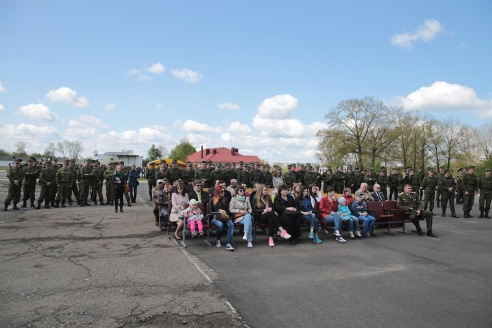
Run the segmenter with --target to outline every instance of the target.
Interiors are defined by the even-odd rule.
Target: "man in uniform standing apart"
[[[444,175],[442,178],[438,187],[441,191],[441,201],[442,217],[446,217],[446,209],[447,201],[449,200],[450,207],[452,215],[451,216],[455,218],[459,218],[458,217],[455,212],[454,201],[456,183],[449,170],[444,170]]]
[[[24,188],[23,203],[21,207],[23,208],[27,207],[27,199],[30,199],[30,207],[35,207],[34,203],[35,197],[36,181],[40,173],[38,168],[36,164],[36,159],[33,157],[29,157],[28,165],[23,168],[24,174]]]
[[[79,171],[78,178],[80,188],[79,193],[79,203],[80,207],[86,206],[90,206],[91,205],[87,203],[87,198],[89,193],[89,189],[91,185],[91,181],[93,176],[93,169],[90,165],[91,159],[86,159],[83,166],[81,167]]]
[[[474,203],[474,199],[478,189],[478,183],[477,178],[474,172],[475,166],[469,166],[468,171],[463,178],[463,188],[464,192],[463,199],[463,209],[465,218],[470,218],[474,217],[470,215],[470,212]]]
[[[156,183],[156,172],[154,167],[154,163],[149,163],[147,168],[145,171],[145,176],[148,182],[148,186],[149,194],[150,201],[152,201],[152,191],[154,187],[155,189]]]
[[[438,182],[437,179],[434,174],[435,173],[433,170],[429,170],[428,175],[423,179],[421,188],[425,191],[424,196],[424,210],[427,210],[428,206],[431,213],[433,212],[435,195],[435,192],[438,186]]]
[[[13,200],[13,210],[19,210],[17,204],[20,200],[21,197],[22,185],[24,177],[24,171],[20,167],[21,159],[16,159],[13,166],[9,170],[7,176],[9,183],[8,194],[6,199],[4,203],[4,210],[2,211],[7,211],[11,201]]]
[[[444,168],[442,165],[439,169],[439,173],[436,174],[437,179],[439,185],[440,181],[444,176]],[[440,207],[440,196],[441,190],[439,189],[437,189],[436,194],[436,199],[437,207]]]
[[[484,218],[484,210],[485,212],[485,218],[490,219],[489,212],[492,199],[492,180],[491,173],[490,169],[486,169],[485,176],[480,179],[478,187],[480,189],[479,206],[480,214],[479,218]]]
[[[52,193],[54,189],[53,187],[56,183],[56,171],[52,168],[52,164],[49,160],[46,164],[46,168],[41,171],[39,182],[41,186],[41,190],[36,209],[40,209],[40,206],[44,199],[45,203],[44,208],[49,209],[50,207]]]
[[[65,205],[66,200],[70,197],[70,191],[72,180],[72,173],[69,167],[69,161],[67,160],[64,164],[62,168],[56,172],[56,183],[58,187],[57,190],[58,190],[57,194],[55,207],[59,206],[61,199],[61,208],[67,207]]]
[[[409,183],[404,186],[404,191],[398,195],[397,202],[397,207],[405,210],[407,212],[405,214],[411,221],[415,226],[420,237],[424,235],[424,234],[420,226],[419,221],[420,218],[425,218],[427,227],[427,236],[437,238],[437,236],[432,233],[432,225],[433,217],[432,213],[426,211],[422,209],[422,203],[418,199],[418,194],[412,191],[412,187]]]

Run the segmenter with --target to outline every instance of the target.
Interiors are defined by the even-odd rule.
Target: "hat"
[[[92,162],[92,159],[88,158],[84,161],[87,162]]]
[[[341,204],[347,201],[346,200],[344,197],[340,197],[338,200],[338,203]]]
[[[21,159],[16,159],[15,158],[14,163],[17,163],[19,164],[23,161]]]
[[[125,164],[125,162],[124,161],[120,161],[119,164]]]
[[[458,171],[462,171],[463,169],[464,168],[459,168]]]
[[[189,201],[189,205],[192,206],[198,204],[198,201],[196,199],[192,199]]]
[[[159,184],[159,183],[163,183],[165,182],[161,179],[158,179],[156,183]]]
[[[207,164],[207,161],[202,161],[201,164]]]
[[[172,164],[174,164],[178,162],[176,161],[178,160],[174,159],[172,160]]]
[[[468,169],[475,169],[475,166],[469,166]]]
[[[47,161],[46,160],[45,165],[51,165],[52,164],[51,161]]]
[[[36,159],[33,157],[29,157],[29,161],[33,161],[36,162]]]
[[[70,159],[70,162],[74,162],[75,164],[75,159]]]
[[[57,162],[57,158],[53,158],[52,160],[53,162]]]
[[[490,169],[486,169],[485,172],[490,172],[491,170]]]
[[[189,161],[187,165],[189,166],[187,167],[191,167],[194,165],[190,162]]]
[[[69,163],[69,160],[67,160],[63,163],[66,165],[69,165],[70,161]]]

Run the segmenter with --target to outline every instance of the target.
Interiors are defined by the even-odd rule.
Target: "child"
[[[195,223],[198,227],[199,232],[198,234],[200,238],[204,235],[203,228],[203,222],[202,224],[203,215],[199,207],[198,206],[198,201],[194,199],[191,199],[189,205],[190,205],[187,209],[183,210],[183,215],[188,221],[190,225],[191,235],[191,237],[195,237],[197,235]]]
[[[354,233],[354,225],[355,223],[356,233],[357,237],[361,237],[360,228],[358,218],[352,215],[352,213],[346,203],[346,199],[344,197],[340,197],[338,200],[339,206],[338,205],[338,210],[341,216],[342,220],[348,220],[349,222],[349,232],[351,239],[355,238]]]

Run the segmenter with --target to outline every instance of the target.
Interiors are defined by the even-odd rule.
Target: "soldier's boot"
[[[480,211],[479,219],[480,218],[484,218],[484,211]]]
[[[120,204],[120,212],[123,212],[123,204]]]
[[[45,203],[44,209],[45,208],[46,209],[50,209],[50,205],[49,204],[51,203]]]
[[[84,200],[83,203],[85,206],[90,206],[92,205],[88,203],[87,200]]]
[[[452,213],[451,217],[455,218],[459,218],[459,216],[457,216],[455,212],[452,212]]]
[[[55,208],[59,208],[59,205],[60,201],[58,200],[56,200],[55,204],[52,206]]]
[[[51,203],[52,208],[53,207],[55,207],[55,203],[53,200]]]
[[[38,202],[37,207],[36,205],[35,209],[40,209],[40,204],[42,204]]]
[[[78,202],[79,206],[82,207],[84,206],[84,202],[81,198]]]
[[[92,201],[94,202],[93,205],[97,205],[97,200]]]
[[[466,211],[464,211],[464,218],[468,218],[469,216],[468,217],[468,212]]]
[[[68,201],[69,206],[70,205],[72,205],[72,201],[70,198]]]
[[[3,211],[8,211],[8,204],[4,204],[4,208]]]
[[[446,217],[446,212],[444,209],[442,212],[442,216],[441,214],[442,217]]]
[[[440,205],[440,202],[438,200],[437,202],[437,206],[439,209]]]
[[[27,202],[28,201],[24,200],[22,205],[21,208],[26,208],[27,206],[26,202],[27,204]]]
[[[103,205],[112,205],[109,199],[107,199],[106,203]]]
[[[473,217],[470,213],[470,211],[468,211],[468,216],[469,218],[473,218]]]
[[[65,205],[65,201],[62,201],[61,206],[63,208],[67,207]]]
[[[112,199],[110,202],[110,205],[113,205],[114,203],[114,201]]]
[[[102,197],[99,201],[100,206],[101,205],[105,205],[103,200]]]
[[[492,218],[489,216],[489,211],[486,211],[485,214],[485,218],[490,219]]]
[[[31,201],[30,207],[33,208],[35,207],[34,203],[35,202]]]
[[[131,207],[132,206],[129,200],[128,201],[128,206]]]
[[[13,207],[14,210],[19,210],[19,207],[18,209],[17,204],[14,204]]]
[[[119,212],[118,211],[118,205],[116,201],[114,205],[115,205],[115,213]]]

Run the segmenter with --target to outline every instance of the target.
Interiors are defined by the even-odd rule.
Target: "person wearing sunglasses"
[[[244,226],[244,231],[243,240],[247,240],[247,248],[253,248],[252,239],[252,214],[251,216],[252,209],[249,198],[245,195],[245,188],[239,186],[236,196],[232,198],[229,206],[229,210],[232,215],[233,220],[235,224],[239,224]]]
[[[205,208],[208,203],[209,203],[210,197],[209,193],[204,191],[203,190],[203,184],[201,179],[196,179],[193,183],[193,188],[194,190],[188,193],[188,197],[190,201],[193,199],[197,200],[198,202],[203,204],[204,208]]]

